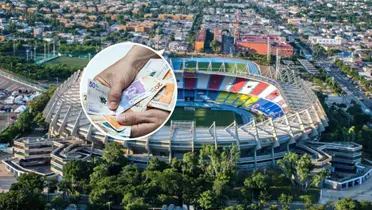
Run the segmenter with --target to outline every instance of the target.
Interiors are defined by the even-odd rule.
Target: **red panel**
[[[235,80],[233,85],[230,91],[233,92],[237,93],[240,92],[241,89],[245,84],[247,80],[242,78],[236,78],[236,80]]]
[[[223,79],[223,76],[219,75],[211,75],[210,79],[209,80],[208,89],[211,89],[218,90],[221,83]]]
[[[275,99],[276,97],[280,95],[279,91],[277,90],[273,91],[272,93],[269,93],[271,94],[267,96],[266,99],[271,100]]]
[[[258,95],[269,85],[266,83],[262,82],[258,84],[255,88],[250,94],[251,95]]]
[[[184,88],[187,89],[195,89],[196,85],[196,78],[184,78]]]
[[[282,106],[284,103],[285,105],[285,101],[283,100],[281,100],[277,103]]]

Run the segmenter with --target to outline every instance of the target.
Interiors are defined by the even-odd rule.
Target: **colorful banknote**
[[[92,121],[96,124],[105,132],[113,136],[130,137],[131,126],[126,125],[122,125],[116,120],[117,115],[124,113],[135,112],[144,112],[148,107],[171,111],[175,103],[175,95],[176,89],[174,77],[167,63],[161,59],[150,59],[146,65],[142,68],[132,83],[128,87],[124,89],[117,109],[115,111],[108,109],[108,100],[110,88],[92,80],[88,80],[88,91],[84,103],[90,116]]]

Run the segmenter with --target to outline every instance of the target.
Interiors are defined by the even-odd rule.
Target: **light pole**
[[[111,210],[111,203],[113,202],[110,201],[108,202],[107,202],[109,209],[110,210]]]

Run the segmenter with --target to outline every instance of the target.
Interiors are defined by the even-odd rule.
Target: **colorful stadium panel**
[[[274,87],[276,86],[270,85],[262,91],[258,96],[261,98],[265,98],[271,93],[278,88]]]
[[[197,85],[197,89],[207,89],[208,85],[209,79],[210,76],[207,74],[199,74],[198,76]]]
[[[261,110],[261,106],[263,106],[267,103],[269,102],[263,99],[259,98],[259,100],[251,106],[251,108],[256,109],[261,111],[260,108]]]
[[[184,100],[184,90],[183,89],[179,89],[178,87],[178,93],[177,98],[183,100]]]
[[[184,90],[185,96],[186,97],[195,97],[195,91],[193,90]]]
[[[230,77],[224,77],[220,86],[220,89],[218,90],[223,91],[230,92],[230,90],[235,79],[236,78]]]
[[[196,95],[196,99],[194,100],[200,100],[202,101],[207,100],[209,99],[207,95],[207,91],[205,90],[197,90]]]
[[[252,95],[256,95],[256,96],[260,94],[267,86],[268,88],[268,84],[264,82],[260,82],[260,84],[258,84],[250,94]]]
[[[177,88],[183,88],[184,87],[183,80],[184,82],[182,75],[183,74],[175,74],[177,83]]]
[[[226,99],[230,93],[224,92],[220,92],[216,100],[216,102],[223,103]]]
[[[239,93],[242,88],[243,88],[247,81],[246,79],[242,78],[236,78],[230,91],[232,92]]]
[[[277,89],[275,90],[266,97],[266,99],[272,101],[273,100],[280,95],[280,93]]]
[[[225,101],[224,103],[228,104],[232,104],[238,99],[241,94],[231,93]]]
[[[259,84],[259,82],[253,81],[248,81],[243,87],[240,92],[242,94],[250,94],[255,87]]]
[[[224,77],[225,76],[217,75],[211,75],[210,78],[208,85],[208,89],[217,90],[218,90],[222,81]]]
[[[244,104],[251,96],[243,94],[240,95],[242,96],[238,97],[240,98],[236,100],[233,104],[234,105],[238,106]]]
[[[218,91],[208,91],[208,94],[207,95],[209,99],[215,101],[219,93]]]
[[[251,96],[244,104],[243,106],[248,107],[249,107],[255,103],[259,100],[259,98],[255,96]]]
[[[195,89],[196,87],[196,80],[198,79],[194,78],[184,78],[184,88],[187,89]]]

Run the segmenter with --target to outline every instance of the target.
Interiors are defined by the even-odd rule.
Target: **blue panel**
[[[209,100],[211,100],[215,101],[219,93],[218,91],[208,91],[208,96]]]
[[[177,98],[183,100],[184,98],[184,90],[182,89],[178,89],[178,94]]]
[[[261,98],[257,101],[257,102],[252,105],[251,104],[251,108],[256,109],[261,111],[261,106],[263,106],[267,103],[269,102]]]
[[[195,95],[193,94],[195,94],[194,90],[184,90],[185,92],[185,97],[194,97]]]
[[[203,101],[208,99],[207,92],[206,90],[196,90],[196,99],[194,100],[201,100]]]

